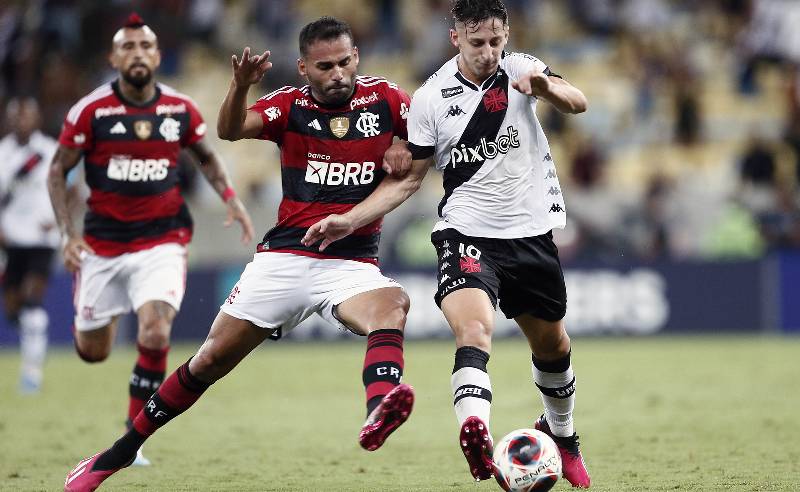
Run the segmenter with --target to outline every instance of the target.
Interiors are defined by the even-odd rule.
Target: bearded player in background
[[[74,343],[77,353],[85,362],[96,363],[105,360],[110,354],[120,315],[134,310],[138,319],[137,345],[138,357],[129,381],[128,425],[165,378],[171,327],[184,295],[186,275],[186,246],[192,238],[192,220],[179,188],[177,162],[179,152],[185,147],[195,157],[205,178],[227,206],[227,226],[235,220],[242,224],[242,244],[248,244],[254,235],[248,213],[236,195],[220,158],[205,142],[206,125],[194,102],[188,97],[154,80],[153,75],[161,60],[156,34],[136,14],[132,14],[125,25],[114,35],[109,61],[119,73],[118,79],[101,86],[75,104],[65,119],[56,154],[51,165],[48,183],[51,199],[62,238],[64,262],[68,270],[74,273],[75,291]],[[76,229],[67,205],[65,176],[82,158],[85,163],[86,182],[91,190],[82,236]],[[137,464],[150,464],[138,451]]]

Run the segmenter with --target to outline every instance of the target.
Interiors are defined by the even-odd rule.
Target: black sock
[[[98,459],[94,466],[93,470],[111,470],[121,468],[128,465],[135,459],[137,451],[145,441],[147,437],[139,433],[132,427],[124,436],[115,442],[113,446],[102,454]]]

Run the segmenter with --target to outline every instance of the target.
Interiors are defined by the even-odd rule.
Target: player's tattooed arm
[[[273,64],[269,61],[270,51],[266,51],[260,55],[250,55],[250,47],[245,47],[240,61],[235,54],[231,59],[233,75],[228,91],[220,109],[217,124],[218,136],[223,139],[233,141],[245,138],[257,138],[261,132],[263,127],[263,121],[259,114],[247,111],[247,94],[251,85],[258,84]]]
[[[346,213],[341,215],[335,214],[329,216],[316,223],[309,228],[301,241],[303,245],[310,246],[321,241],[318,251],[323,251],[333,242],[351,234],[356,230],[384,216],[402,203],[419,189],[427,172],[433,161],[433,157],[425,159],[412,161],[410,169],[406,175],[401,177],[390,174],[383,179],[380,184],[369,196]]]
[[[69,204],[69,193],[66,180],[67,173],[78,164],[82,156],[82,150],[59,145],[50,165],[47,182],[50,197],[57,223],[61,233],[62,241],[62,254],[65,267],[73,273],[79,269],[83,255],[87,253],[94,253],[93,249],[87,244],[75,228]]]
[[[573,86],[568,82],[559,77],[549,76],[544,73],[535,71],[532,71],[512,83],[512,87],[521,93],[543,99],[550,103],[563,113],[577,114],[586,111],[588,104],[586,97],[580,90]]]
[[[242,228],[241,242],[246,245],[250,243],[254,235],[254,230],[250,216],[242,202],[232,191],[232,184],[224,166],[218,154],[206,143],[204,138],[187,147],[200,164],[199,168],[204,177],[225,203],[227,210],[227,216],[223,226],[228,227],[235,221],[239,222]]]

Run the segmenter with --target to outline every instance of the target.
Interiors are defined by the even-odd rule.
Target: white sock
[[[535,359],[532,364],[533,379],[540,391],[544,407],[544,413],[551,431],[555,436],[568,437],[574,434],[573,412],[575,401],[575,378],[568,356],[560,361],[550,362],[542,362]],[[548,372],[542,369],[553,370],[556,366],[567,367],[559,372]]]
[[[453,390],[453,406],[456,412],[456,418],[460,427],[468,417],[475,416],[481,419],[488,427],[492,401],[492,383],[487,372],[473,367],[463,367],[454,373],[450,380],[450,386]]]
[[[19,317],[20,332],[21,366],[21,376],[38,387],[42,383],[43,368],[48,342],[47,334],[49,319],[46,311],[41,307],[26,307],[21,310]]]

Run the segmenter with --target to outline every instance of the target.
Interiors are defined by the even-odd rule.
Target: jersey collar
[[[464,85],[471,89],[475,91],[482,91],[492,86],[492,85],[498,76],[503,73],[503,69],[499,65],[495,73],[488,78],[482,83],[480,88],[466,78],[460,71],[458,67],[458,59],[460,55],[456,59],[456,69],[455,78]],[[505,56],[505,52],[503,52],[503,59]]]
[[[155,92],[153,97],[149,100],[142,103],[135,102],[130,100],[124,96],[119,87],[119,80],[117,79],[112,82],[111,86],[113,91],[117,98],[125,104],[125,105],[140,108],[146,108],[152,105],[160,99],[161,95],[161,90],[158,84],[155,85]]]

